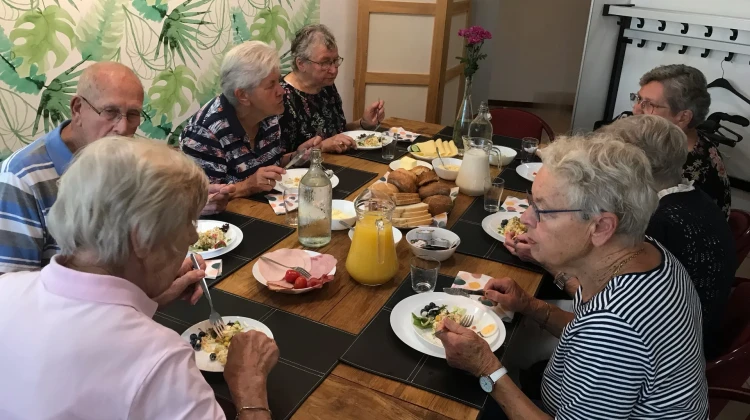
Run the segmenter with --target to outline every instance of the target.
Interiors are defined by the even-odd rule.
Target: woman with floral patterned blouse
[[[706,77],[697,69],[683,65],[668,65],[655,68],[644,75],[640,81],[641,90],[636,94],[631,94],[634,103],[633,114],[653,114],[663,117],[680,127],[688,137],[688,157],[683,169],[683,174],[686,179],[694,181],[694,185],[708,194],[728,218],[731,205],[731,189],[725,166],[717,146],[707,139],[696,127],[706,120],[711,102],[711,98],[708,92]]]
[[[282,80],[281,85],[284,90],[284,102],[285,110],[279,121],[282,131],[282,138],[287,144],[287,150],[294,150],[300,145],[318,135],[324,139],[321,145],[322,151],[330,153],[339,153],[356,148],[356,143],[352,138],[340,133],[353,130],[373,130],[385,116],[383,100],[378,100],[367,107],[363,115],[359,120],[347,123],[340,96],[334,83],[343,58],[339,56],[335,38],[325,25],[307,25],[300,30],[291,44],[292,64],[293,71]]]

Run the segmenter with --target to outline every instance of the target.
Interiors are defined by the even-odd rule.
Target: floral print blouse
[[[316,135],[318,130],[322,131],[322,137],[325,139],[345,131],[346,121],[341,98],[334,84],[326,87],[317,94],[309,94],[297,89],[283,79],[280,83],[284,90],[284,102],[285,110],[279,121],[282,132],[282,138],[287,150],[295,150],[303,143]]]
[[[730,183],[722,157],[717,146],[707,139],[699,131],[699,138],[693,150],[689,152],[687,160],[683,168],[683,174],[684,178],[694,181],[694,186],[701,189],[710,196],[728,218],[731,206],[731,194]]]

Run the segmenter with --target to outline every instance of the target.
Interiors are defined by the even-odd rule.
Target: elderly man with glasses
[[[100,62],[90,66],[81,74],[75,95],[70,102],[71,118],[37,140],[16,152],[3,162],[0,168],[0,273],[39,269],[49,263],[51,257],[59,252],[59,247],[48,231],[47,213],[57,197],[59,179],[77,152],[93,142],[110,135],[133,136],[141,121],[144,92],[141,82],[131,70],[121,64],[112,62]],[[209,190],[209,200],[203,211],[207,214],[223,210],[234,192],[234,186],[210,185]]]
[[[373,130],[385,118],[384,101],[379,100],[367,106],[361,118],[347,123],[341,98],[334,83],[343,60],[339,55],[335,38],[326,26],[317,24],[306,26],[299,30],[291,44],[292,72],[284,77],[281,84],[284,90],[284,102],[285,110],[279,121],[281,125],[283,138],[290,143],[288,148],[293,150],[306,141],[319,135],[324,139],[321,144],[322,151],[330,153],[339,153],[356,148],[356,142],[351,137],[341,134],[346,131],[359,130]]]

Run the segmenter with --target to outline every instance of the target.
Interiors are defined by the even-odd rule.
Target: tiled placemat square
[[[520,160],[516,159],[512,163],[505,167],[503,169],[498,178],[504,179],[506,189],[525,193],[526,191],[530,191],[532,186],[532,182],[522,177],[516,172],[516,168],[520,165]]]
[[[352,345],[341,358],[343,362],[369,372],[405,383],[477,408],[482,409],[487,401],[487,394],[479,387],[477,378],[457,369],[449,367],[446,360],[425,355],[413,349],[401,341],[392,330],[390,323],[391,311],[396,304],[405,298],[414,294],[408,275],[391,298],[359,335]],[[504,323],[507,331],[506,341],[495,353],[498,358],[502,358],[505,349],[511,338],[520,317],[516,317],[513,323]],[[454,277],[439,275],[436,290],[440,291],[445,287],[450,287]]]
[[[268,380],[268,389],[269,403],[274,419],[288,419],[294,412],[335,367],[339,358],[355,339],[354,335],[316,322],[311,320],[215,289],[211,293],[217,311],[225,315],[244,316],[258,320],[270,328],[280,351],[279,361],[270,374]],[[154,318],[157,322],[180,333],[192,325],[206,319],[210,309],[206,299],[202,299],[194,307],[182,301],[175,302],[164,310],[157,313]],[[222,374],[204,372],[204,376],[219,397],[231,400],[231,396]]]
[[[382,158],[382,149],[368,150],[354,150],[346,154],[349,156],[388,165],[394,160],[398,160],[399,159],[408,153],[407,147],[412,143],[404,142],[400,142],[396,144],[396,149],[394,153],[394,158],[389,160]],[[414,143],[428,140],[428,138],[420,136],[416,139]]]
[[[535,272],[543,273],[545,272],[543,268],[535,264],[523,261],[509,252],[501,243],[490,236],[486,233],[481,225],[483,219],[491,214],[484,210],[483,201],[483,197],[477,197],[467,209],[449,229],[455,233],[462,239],[458,247],[456,252],[522,268]]]
[[[243,241],[234,249],[228,253],[214,258],[223,260],[222,275],[215,279],[206,279],[208,286],[211,287],[266,251],[295,231],[296,229],[231,212],[225,212],[219,214],[202,217],[211,220],[217,220],[236,225],[243,233]]]

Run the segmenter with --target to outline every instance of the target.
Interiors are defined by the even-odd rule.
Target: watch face
[[[493,391],[494,385],[493,381],[491,380],[489,376],[481,376],[479,380],[480,384],[480,386],[485,392],[489,393]]]

